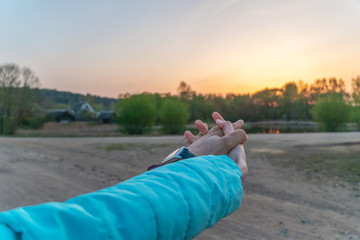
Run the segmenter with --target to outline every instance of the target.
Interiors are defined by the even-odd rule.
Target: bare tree
[[[179,85],[176,90],[177,90],[181,99],[191,100],[196,93],[196,92],[192,90],[191,86],[186,83],[187,82],[181,81]]]
[[[36,101],[33,89],[39,87],[39,80],[32,71],[28,68],[21,68],[15,64],[5,64],[0,66],[0,134],[4,134],[4,122],[6,119],[8,123],[12,123],[15,125],[23,120],[24,116],[31,111],[31,109],[35,102]],[[13,130],[14,126],[10,126],[11,130]]]

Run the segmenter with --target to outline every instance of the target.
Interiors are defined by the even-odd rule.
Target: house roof
[[[70,118],[74,118],[74,117],[73,113],[66,109],[58,109],[54,110],[51,110],[49,111],[51,115],[52,113],[53,117],[57,118],[66,117],[64,116],[69,116]]]
[[[91,112],[94,112],[94,110],[90,103],[86,102],[80,102],[76,104],[75,104],[72,109],[75,113],[77,113],[84,110],[87,110]]]
[[[111,119],[115,114],[115,112],[113,111],[100,111],[98,115],[98,119]]]

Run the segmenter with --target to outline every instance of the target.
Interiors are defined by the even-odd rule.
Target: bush
[[[162,104],[161,107],[159,115],[161,126],[162,124],[162,131],[166,134],[177,134],[182,133],[189,118],[189,113],[186,104],[176,100],[169,99],[165,99]]]
[[[46,121],[47,119],[47,117],[44,113],[43,115],[39,115],[25,118],[22,122],[20,126],[26,129],[37,129],[41,128]]]
[[[351,110],[351,121],[357,124],[357,127],[359,131],[360,129],[360,106],[353,106]]]
[[[95,118],[95,113],[94,113],[87,111],[80,111],[76,116],[76,121],[81,121],[86,122],[93,121],[97,118]]]
[[[11,117],[9,118],[4,118],[4,134],[7,135],[11,135],[15,134],[16,130],[18,127],[18,125],[15,118]]]
[[[314,106],[312,110],[313,115],[316,122],[322,123],[326,131],[331,131],[333,132],[339,130],[340,127],[349,120],[350,108],[346,103],[342,95],[338,94],[328,94],[328,95],[321,97]]]
[[[146,129],[150,129],[154,126],[156,118],[156,107],[154,99],[152,95],[146,94],[140,94],[138,95],[133,95],[128,98],[124,99],[119,99],[116,110],[117,122],[124,127],[125,131],[129,134],[142,134]]]

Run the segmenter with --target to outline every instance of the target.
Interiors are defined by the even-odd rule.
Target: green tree
[[[53,110],[62,109],[71,110],[71,106],[68,104],[60,103],[58,103],[54,105],[50,108]]]
[[[204,121],[211,121],[211,115],[214,110],[215,112],[215,107],[213,101],[211,101],[208,97],[201,94],[197,94],[199,95],[193,95],[191,100],[187,101],[189,108],[190,116],[190,120],[193,121],[200,119]]]
[[[38,91],[38,87],[40,86],[38,78],[30,68],[24,67],[22,70],[22,75],[21,84],[19,88],[17,88],[16,101],[16,108],[15,108],[17,124],[23,126],[25,121],[29,121],[29,119],[40,116],[36,116],[39,112],[37,107],[38,105],[38,97],[37,99]]]
[[[300,80],[297,85],[298,90],[298,94],[297,98],[294,103],[297,115],[300,120],[312,120],[312,116],[311,111],[312,105],[310,105],[310,97],[308,84],[306,84],[302,81]]]
[[[228,109],[223,112],[223,109],[221,109],[222,113],[225,117],[231,121],[236,121],[240,119],[242,119],[246,121],[252,121],[257,120],[257,116],[259,113],[259,107],[255,105],[250,95],[243,95],[227,94],[226,99],[228,101],[229,105]]]
[[[356,76],[358,77],[352,79],[352,95],[354,104],[360,104],[360,76]]]
[[[337,93],[332,93],[323,96],[317,101],[312,110],[313,115],[316,122],[322,123],[326,131],[337,131],[345,123],[349,120],[350,114],[350,109],[346,102],[341,94]]]
[[[123,99],[119,99],[118,102],[116,112],[117,119],[119,124],[123,126],[126,132],[130,134],[142,134],[146,129],[150,129],[154,126],[156,119],[156,106],[153,95],[148,94],[140,94],[136,95],[132,95],[127,98]]]
[[[278,114],[279,117],[284,120],[290,120],[294,119],[298,116],[297,115],[295,107],[295,102],[297,99],[298,95],[298,91],[297,86],[295,82],[291,82],[287,83],[283,86],[282,95],[279,99]]]
[[[326,78],[320,79],[315,80],[313,84],[310,87],[310,104],[314,104],[318,98],[329,93],[337,93],[344,96],[344,97],[347,95],[345,89],[345,82],[341,79],[337,79],[333,77],[334,78],[330,78],[327,80]]]
[[[17,127],[22,125],[25,120],[32,116],[34,107],[37,101],[36,89],[39,85],[39,80],[29,68],[21,68],[15,64],[6,64],[0,66],[0,135],[5,133],[10,134],[14,133]]]
[[[82,96],[82,100],[83,102],[87,102],[92,106],[94,110],[98,112],[99,111],[103,110],[104,108],[103,104],[99,103],[99,104],[96,103],[95,98],[94,96],[88,93],[84,96]]]
[[[265,89],[255,93],[252,97],[254,103],[260,107],[260,111],[262,114],[261,119],[270,120],[276,119],[277,118],[277,114],[279,102],[279,98],[281,90],[281,89],[276,88],[268,89],[270,88],[265,88]]]
[[[159,116],[160,124],[161,122],[163,132],[167,134],[177,134],[182,133],[185,127],[185,125],[189,119],[189,114],[188,109],[186,104],[176,100],[172,99],[164,99],[161,106]]]
[[[351,109],[351,122],[353,122],[357,124],[357,127],[360,131],[360,106],[352,106]]]
[[[315,104],[317,99],[322,95],[326,94],[329,92],[329,88],[328,83],[326,78],[322,78],[324,79],[316,79],[310,87],[309,90],[310,99],[309,99],[311,104]]]
[[[360,76],[356,76],[358,77],[352,79],[351,88],[352,86],[352,95],[353,105],[351,109],[351,121],[356,123],[359,130],[360,130]]]

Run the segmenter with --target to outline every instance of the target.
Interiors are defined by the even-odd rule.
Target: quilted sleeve
[[[226,156],[204,156],[195,158],[184,160],[149,171],[112,187],[107,188],[70,199],[64,203],[48,203],[35,206],[20,208],[0,213],[0,224],[4,223],[26,240],[49,239],[105,239],[190,239],[198,235],[205,229],[212,226],[222,218],[236,210],[240,204],[242,196],[241,172],[235,163]]]

